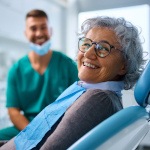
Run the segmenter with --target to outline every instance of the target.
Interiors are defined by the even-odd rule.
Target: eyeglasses
[[[112,48],[116,49],[115,47],[111,45],[106,41],[100,41],[99,43],[93,42],[91,39],[83,37],[81,38],[79,38],[78,45],[78,49],[82,52],[84,53],[88,51],[92,46],[94,43],[95,47],[94,46],[96,54],[96,55],[102,58],[103,58],[109,55],[111,51]]]

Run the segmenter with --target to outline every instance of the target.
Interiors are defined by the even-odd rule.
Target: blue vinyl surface
[[[140,106],[146,107],[148,103],[148,97],[150,94],[150,61],[145,68],[145,69],[144,71],[140,77],[140,78],[137,83],[134,90],[134,95],[137,102]]]
[[[131,106],[120,111],[107,119],[98,125],[81,138],[68,149],[69,150],[91,150],[95,149],[106,141],[114,135],[116,134],[126,127],[130,125],[139,119],[143,118],[147,119],[148,118],[148,114],[144,108],[140,106]]]

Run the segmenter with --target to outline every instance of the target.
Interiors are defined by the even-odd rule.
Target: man
[[[15,63],[10,70],[8,75],[7,90],[7,101],[6,105],[8,108],[8,113],[12,122],[15,126],[10,127],[0,130],[0,140],[8,140],[12,138],[18,134],[20,130],[24,129],[33,118],[46,106],[51,103],[69,86],[74,82],[78,80],[77,72],[77,68],[75,62],[63,54],[57,51],[51,50],[51,41],[50,41],[52,33],[48,26],[48,16],[44,11],[40,10],[31,10],[26,16],[26,23],[25,34],[30,43],[30,47],[31,51],[25,56]]]

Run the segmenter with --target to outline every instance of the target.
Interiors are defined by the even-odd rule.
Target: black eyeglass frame
[[[79,37],[78,44],[78,48],[81,52],[85,53],[85,51],[80,50],[79,42],[83,39],[89,39],[87,40],[91,41],[91,45],[90,48],[94,43],[95,45],[95,52],[97,56],[101,58],[105,58],[107,56],[111,53],[111,49],[115,48],[113,49],[117,50],[122,51],[118,49],[114,46],[110,44],[108,43],[110,42],[104,41],[99,41],[107,44],[110,46],[110,51],[108,51],[108,54],[102,57],[103,56],[98,55],[97,50],[98,52],[98,48],[96,48],[100,46],[100,44],[96,42],[95,42],[90,39],[85,37],[81,37],[80,39]]]

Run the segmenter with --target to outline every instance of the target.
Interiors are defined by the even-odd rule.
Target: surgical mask
[[[32,43],[30,43],[29,47],[30,45],[30,49],[31,49],[37,54],[41,56],[47,54],[49,50],[51,47],[51,43],[48,39],[48,41],[44,43],[41,45],[36,44]]]

